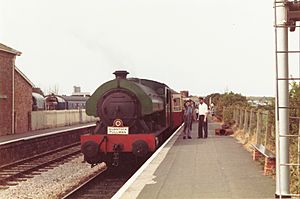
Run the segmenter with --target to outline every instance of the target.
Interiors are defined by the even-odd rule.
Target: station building
[[[3,135],[23,133],[31,130],[31,124],[32,98],[32,90],[34,86],[31,82],[15,65],[16,57],[21,55],[21,52],[0,43],[0,136]]]

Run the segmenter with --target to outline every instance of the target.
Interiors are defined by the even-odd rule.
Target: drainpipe
[[[15,111],[14,100],[15,96],[14,95],[15,91],[15,87],[14,83],[15,84],[14,78],[15,74],[14,76],[15,70],[15,64],[16,56],[14,56],[12,65],[13,63],[12,72],[12,127],[11,134],[15,134],[15,123],[14,116],[15,118],[14,111]]]

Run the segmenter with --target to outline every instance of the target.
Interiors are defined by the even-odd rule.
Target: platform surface
[[[58,133],[62,131],[66,131],[70,129],[91,126],[95,125],[95,122],[91,122],[93,123],[89,123],[75,124],[70,126],[66,126],[53,128],[31,131],[24,133],[15,134],[5,135],[0,136],[0,145],[1,143],[5,143],[7,142],[21,139],[26,138],[33,136],[46,134],[58,132]]]
[[[217,123],[209,123],[209,137],[206,139],[197,139],[197,130],[198,124],[193,123],[192,139],[183,139],[182,134],[182,130],[177,133],[159,154],[151,162],[122,195],[121,198],[138,198],[142,199],[149,198],[223,198],[274,198],[275,188],[275,181],[269,176],[264,176],[262,166],[258,163],[252,160],[251,154],[243,148],[243,146],[234,138],[230,136],[214,136],[214,129],[221,126]]]

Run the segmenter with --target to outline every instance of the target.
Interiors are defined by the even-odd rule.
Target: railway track
[[[105,168],[105,172],[100,172],[95,176],[88,179],[75,189],[74,189],[66,195],[61,198],[66,199],[97,199],[101,198],[102,199],[111,198],[126,182],[140,167],[143,164],[135,164],[131,163],[131,164],[122,165],[117,167],[111,167]]]
[[[34,175],[38,175],[63,163],[69,160],[70,158],[80,154],[81,151],[79,142],[73,144],[54,150],[28,158],[9,164],[0,167],[0,189],[8,188],[8,186],[17,185],[19,181],[23,181],[34,176]]]
[[[131,176],[134,172],[135,171],[131,171],[128,173],[124,171],[109,170],[102,173],[99,173],[86,181],[78,187],[71,192],[64,196],[63,199],[100,199],[98,198],[104,199],[108,199],[112,197],[125,183]]]
[[[143,164],[147,159],[143,161],[138,164],[139,165],[133,164],[134,165],[126,164],[115,168],[111,168],[105,172],[99,173],[91,178],[88,179],[75,189],[74,189],[66,195],[61,198],[64,199],[97,199],[101,198],[102,199],[111,198],[126,182]],[[178,128],[180,129],[182,127],[182,126]]]

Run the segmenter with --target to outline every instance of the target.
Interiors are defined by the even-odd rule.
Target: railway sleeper
[[[30,173],[32,175],[41,175],[43,173],[41,172],[35,171]]]
[[[19,171],[17,170],[10,170],[6,171],[0,172],[0,177],[7,175],[11,175],[19,173]]]
[[[29,179],[20,177],[18,178],[17,178],[14,180],[20,182],[23,181],[27,181]]]
[[[49,171],[49,169],[41,168],[36,171],[41,172],[45,172]]]
[[[0,185],[0,190],[5,190],[9,188],[9,186],[4,186]]]
[[[25,174],[27,175],[23,175],[23,177],[28,178],[34,178],[36,176],[29,174]]]
[[[12,186],[18,185],[18,183],[13,181],[9,181],[5,183],[5,185]]]

